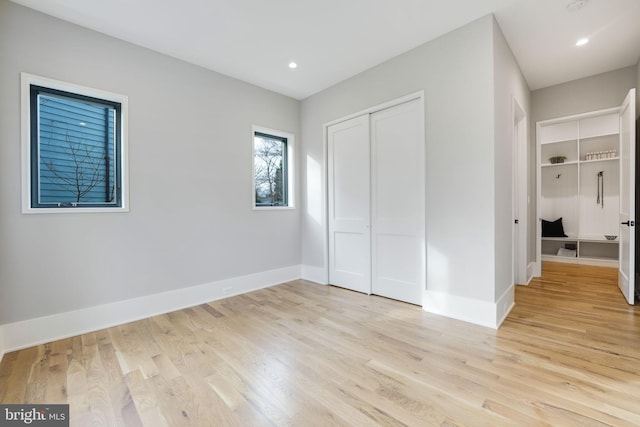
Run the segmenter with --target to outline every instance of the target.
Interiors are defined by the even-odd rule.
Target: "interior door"
[[[349,289],[370,294],[371,289],[370,187],[370,158],[369,115],[364,115],[328,127],[328,173],[329,283]]]
[[[618,284],[628,303],[634,305],[635,231],[635,153],[635,88],[628,93],[622,105],[620,115],[620,210],[619,217],[620,221],[619,266],[619,275]]]
[[[372,292],[375,294],[416,304],[422,305],[422,297],[425,286],[425,269],[424,210],[425,206],[424,169],[424,146],[422,110],[420,100],[415,100],[371,114],[372,176]]]

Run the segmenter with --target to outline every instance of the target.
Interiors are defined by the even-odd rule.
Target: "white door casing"
[[[618,284],[628,303],[634,305],[635,235],[634,225],[635,221],[635,100],[635,89],[632,89],[625,98],[620,111],[620,209],[619,218],[620,222],[619,263]]]
[[[528,281],[527,274],[527,247],[528,213],[527,164],[527,125],[526,114],[514,97],[512,106],[513,110],[513,133],[512,137],[513,153],[513,175],[512,179],[513,207],[513,276],[514,284],[526,285]]]

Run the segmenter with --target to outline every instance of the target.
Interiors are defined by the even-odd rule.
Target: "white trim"
[[[497,301],[496,304],[496,328],[498,328],[504,321],[515,305],[515,285],[510,285],[507,289]]]
[[[329,229],[329,179],[328,172],[329,168],[328,149],[329,145],[328,140],[329,135],[328,130],[329,124],[324,124],[323,129],[322,166],[321,172],[322,174],[321,181],[321,199],[324,206],[322,207],[323,223],[323,249],[324,261],[322,269],[323,269],[323,275],[326,279],[327,284],[330,284],[329,263],[330,252],[329,245],[329,238],[330,234]]]
[[[22,72],[21,77],[21,120],[22,204],[22,214],[35,214],[50,213],[63,214],[70,213],[75,214],[80,213],[129,212],[129,178],[128,145],[128,97],[123,95],[47,78]],[[121,207],[100,207],[58,208],[31,208],[31,168],[30,153],[31,147],[30,88],[31,84],[120,103],[121,107]]]
[[[4,336],[4,326],[0,325],[0,363],[5,353]]]
[[[260,211],[279,210],[294,210],[297,208],[294,206],[255,206],[254,204],[253,209],[255,211]]]
[[[514,163],[512,190],[513,194],[514,219],[518,219],[518,224],[512,227],[513,233],[512,240],[518,244],[512,251],[514,274],[515,283],[520,284],[526,280],[528,236],[529,212],[528,202],[530,199],[527,186],[528,168],[528,149],[529,145],[528,136],[528,117],[526,112],[515,97],[512,97],[512,143]]]
[[[611,114],[620,112],[621,107],[612,107],[608,108],[584,113],[580,113],[571,115],[538,121],[536,125],[544,126],[571,120],[576,120],[589,118],[597,116]]]
[[[417,99],[423,100],[424,105],[424,89],[416,92],[385,102],[345,116],[339,118],[329,122],[325,123],[323,127],[326,130],[330,126],[365,114],[369,114],[389,108]],[[326,136],[325,138],[325,146],[326,144]]]
[[[541,146],[540,142],[541,134],[541,126],[540,122],[536,122],[536,129],[535,139],[536,147],[536,168],[535,172],[536,186],[536,215],[535,219],[536,223],[535,230],[535,244],[536,248],[535,257],[535,270],[534,274],[537,278],[541,276],[541,268],[542,264],[541,255],[542,251],[541,230],[541,205],[542,199],[541,194]]]
[[[536,276],[536,272],[538,271],[536,262],[530,262],[527,266],[527,286],[531,281],[534,277],[540,277],[539,276],[539,274]]]
[[[539,261],[535,262],[533,262],[533,266],[534,270],[533,275],[535,277],[541,277],[542,267],[542,263],[540,259]]]
[[[300,278],[300,265],[293,266],[232,278],[210,283],[136,298],[27,320],[0,326],[0,339],[4,328],[4,340],[0,340],[0,349],[8,352],[110,327],[193,306],[268,287]]]
[[[297,190],[295,178],[296,174],[296,158],[295,135],[292,133],[255,125],[252,125],[251,138],[251,204],[253,210],[257,211],[280,210],[292,210],[296,208],[296,202],[295,195]],[[287,206],[256,206],[255,193],[256,184],[255,181],[255,145],[254,140],[256,132],[263,133],[287,139]]]
[[[541,255],[542,262],[543,261],[574,264],[587,265],[606,267],[618,268],[620,262],[616,259],[605,259],[582,257],[560,257],[552,255]]]
[[[446,293],[426,290],[424,295],[423,302],[423,309],[428,312],[495,329],[496,330],[513,306],[513,285],[500,297],[499,302],[507,304],[502,311],[504,312],[499,317],[498,312],[499,304],[493,302],[474,299],[454,295]],[[509,299],[508,295],[511,295],[511,303],[509,306]]]
[[[324,285],[328,285],[328,279],[327,272],[326,268],[313,266],[303,264],[301,267],[301,278],[318,284]]]

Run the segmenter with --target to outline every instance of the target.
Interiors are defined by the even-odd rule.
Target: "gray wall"
[[[303,135],[302,182],[307,194],[303,196],[302,225],[302,261],[304,265],[321,268],[326,266],[324,241],[326,221],[324,193],[325,177],[323,170],[324,155],[323,126],[328,122],[419,90],[425,90],[426,181],[427,286],[430,290],[485,301],[494,301],[495,285],[495,217],[493,51],[493,17],[487,16],[308,98],[302,102],[301,125]]]
[[[636,65],[636,72],[637,76],[636,79],[636,87],[635,85],[636,91],[636,117],[640,117],[640,59],[639,61]]]
[[[0,165],[0,325],[21,320],[197,285],[232,277],[300,264],[300,210],[258,212],[251,210],[251,125],[254,124],[299,134],[299,102],[289,98],[56,19],[9,2],[0,0]],[[20,148],[20,75],[21,71],[122,94],[129,96],[130,213],[21,215]]]
[[[541,89],[536,90],[531,92],[532,106],[532,124],[535,132],[535,122],[552,118],[592,111],[612,107],[620,106],[628,91],[638,83],[637,67],[634,65],[629,67]]]
[[[614,107],[620,106],[629,90],[637,86],[640,79],[636,65],[625,68],[533,91],[531,95],[531,121],[529,166],[531,171],[529,175],[529,193],[534,203],[536,199],[536,142],[535,127],[537,121]],[[533,262],[536,258],[536,221],[530,221],[529,236],[528,261]],[[531,218],[536,218],[536,205],[532,202],[529,214]]]
[[[514,127],[514,99],[524,111],[528,119],[530,107],[530,91],[519,67],[497,23],[494,20],[494,75],[495,97],[495,243],[496,250],[495,265],[496,274],[495,299],[500,298],[514,281],[512,255],[514,250],[513,245],[513,195],[515,190],[512,186],[514,151],[513,135]],[[521,175],[526,177],[526,171],[520,171]]]

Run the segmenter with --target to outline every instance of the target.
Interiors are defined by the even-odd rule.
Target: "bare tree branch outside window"
[[[256,135],[254,139],[254,170],[256,201],[256,205],[264,205],[281,206],[286,205],[286,194],[284,181],[286,177],[283,170],[286,159],[286,142],[278,139],[265,137]]]
[[[65,136],[66,146],[62,147],[56,144],[64,153],[66,161],[71,163],[65,168],[61,167],[60,161],[55,162],[51,159],[43,160],[42,164],[49,170],[56,179],[59,187],[72,195],[76,202],[81,202],[83,197],[91,192],[94,188],[107,182],[109,171],[108,172],[109,159],[107,151],[88,144],[84,140],[71,138],[68,129]],[[41,145],[52,145],[52,141],[47,138],[41,138]],[[112,201],[114,190],[110,188],[107,202]]]
[[[40,112],[38,156],[39,160],[39,195],[44,200],[60,204],[76,203],[111,203],[115,196],[115,187],[112,178],[112,162],[110,149],[113,145],[113,137],[109,134],[113,121],[113,110],[104,106],[86,103],[82,101],[48,95],[39,96]]]

